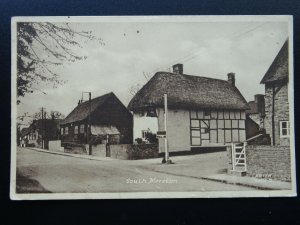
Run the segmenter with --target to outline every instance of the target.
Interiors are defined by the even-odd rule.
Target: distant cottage
[[[48,149],[49,143],[49,141],[54,140],[58,140],[59,138],[59,125],[61,120],[52,118],[53,119],[42,119],[34,120],[28,128],[23,128],[21,131],[22,139],[21,141],[22,147],[28,146],[31,147],[35,147]]]
[[[92,144],[106,143],[108,142],[117,144],[120,143],[132,143],[132,115],[122,103],[115,95],[115,94],[111,92],[109,93],[91,100],[91,110],[89,110],[89,101],[79,102],[77,107],[61,122],[61,136],[62,146],[67,147],[76,144],[83,144],[81,145]],[[90,115],[91,133],[92,134],[88,135],[89,119]]]
[[[270,134],[271,138],[272,145],[289,145],[290,142],[289,138],[290,134],[289,125],[289,109],[288,76],[289,72],[288,65],[288,41],[287,39],[281,49],[277,55],[261,81],[261,84],[265,84],[265,128],[267,133]]]
[[[166,92],[168,99],[168,125],[167,130],[169,151],[188,151],[195,147],[222,146],[232,142],[242,142],[246,140],[245,123],[245,110],[248,109],[248,104],[235,85],[235,73],[228,73],[228,81],[199,76],[183,75],[183,64],[177,64],[173,66],[173,73],[167,72],[159,72],[154,75],[131,100],[127,108],[133,112],[134,124],[134,141],[138,138],[145,138],[145,133],[150,132],[154,133],[164,130],[164,104],[163,97]],[[164,152],[164,143],[163,139],[159,139],[159,151]]]

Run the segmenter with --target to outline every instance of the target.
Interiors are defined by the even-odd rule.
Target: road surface
[[[161,165],[161,159],[139,160],[132,161],[126,160],[109,159],[105,158],[101,161],[84,159],[46,153],[36,151],[31,149],[19,148],[17,152],[17,193],[31,192],[74,193],[94,193],[117,192],[150,192],[197,191],[236,191],[255,190],[251,188],[206,180],[188,175],[193,174],[209,173],[208,167],[209,161],[206,154],[198,155],[194,157],[181,157],[175,165]],[[218,161],[214,158],[210,158],[211,162]],[[190,174],[189,170],[194,172]]]

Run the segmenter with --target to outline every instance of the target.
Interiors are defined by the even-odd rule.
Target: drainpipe
[[[274,116],[275,112],[275,85],[273,82],[272,87],[272,122],[271,120],[272,124],[272,144],[274,147],[275,143],[275,118],[274,120],[275,114]]]

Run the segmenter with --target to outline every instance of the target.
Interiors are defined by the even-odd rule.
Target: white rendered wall
[[[142,138],[142,131],[144,130],[148,130],[152,132],[153,133],[157,133],[158,129],[158,121],[157,117],[153,117],[141,116],[141,114],[138,114],[134,113],[133,116],[134,121],[133,124],[133,140],[135,143],[135,139],[138,138]]]

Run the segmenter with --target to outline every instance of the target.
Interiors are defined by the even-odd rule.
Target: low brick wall
[[[290,146],[272,146],[254,145],[250,145],[246,147],[247,171],[247,175],[256,177],[261,178],[269,178],[286,181],[291,181],[291,175],[290,152]]]
[[[64,150],[65,153],[78,154],[82,154],[87,155],[88,153],[88,145],[83,145],[81,146],[73,146],[70,148],[65,147]]]
[[[92,155],[96,156],[105,157],[106,157],[106,144],[99,144],[97,145],[92,145]]]
[[[156,144],[129,144],[120,144],[116,145],[110,145],[110,155],[112,158],[123,159],[134,160],[138,159],[157,158],[158,156],[158,145]]]
[[[64,147],[61,147],[61,140],[53,140],[49,141],[49,151],[53,151],[64,152]]]

